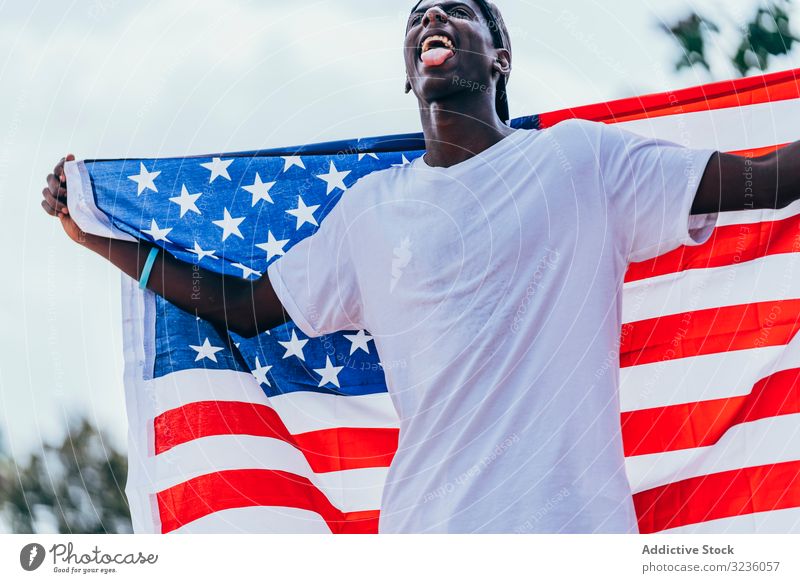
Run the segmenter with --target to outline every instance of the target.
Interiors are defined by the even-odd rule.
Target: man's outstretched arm
[[[147,287],[177,306],[210,322],[218,328],[224,328],[246,337],[251,337],[282,324],[289,320],[266,274],[256,282],[245,281],[237,277],[225,276],[180,261],[161,250],[154,263]],[[151,246],[143,243],[117,240],[84,233],[69,215],[67,205],[67,193],[63,168],[65,160],[62,159],[47,179],[48,186],[42,191],[43,196],[42,207],[51,215],[58,216],[67,235],[76,242],[102,256],[134,279],[139,279]]]
[[[800,142],[795,142],[764,156],[750,158],[718,152],[712,156],[705,170],[691,209],[691,214],[703,214],[724,211],[749,210],[763,208],[782,208],[800,198]]]

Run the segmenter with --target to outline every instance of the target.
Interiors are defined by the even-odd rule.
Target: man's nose
[[[437,6],[433,6],[427,10],[424,16],[423,21],[423,26],[427,27],[436,22],[444,23],[448,22],[448,18],[447,13],[443,11],[441,7]]]

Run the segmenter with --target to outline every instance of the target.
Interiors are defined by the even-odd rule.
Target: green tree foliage
[[[731,63],[741,77],[753,72],[761,72],[768,68],[770,57],[789,54],[798,40],[790,29],[790,10],[793,0],[770,0],[757,5],[751,20],[736,27],[742,37],[736,52],[728,56]],[[726,28],[706,16],[694,13],[672,24],[662,24],[661,27],[680,47],[683,53],[675,65],[677,71],[696,66],[702,67],[712,73],[712,68],[709,63],[709,46],[715,46],[718,36],[726,32]]]
[[[23,464],[0,451],[0,512],[5,522],[14,533],[37,533],[44,522],[62,533],[121,533],[132,532],[128,504],[123,492],[127,470],[126,456],[113,448],[90,422],[84,419],[74,425],[59,445],[45,445],[41,453],[34,454]]]

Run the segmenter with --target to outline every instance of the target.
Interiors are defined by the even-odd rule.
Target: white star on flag
[[[181,190],[181,195],[178,197],[171,197],[169,200],[174,203],[179,205],[181,207],[180,214],[181,219],[189,210],[198,214],[202,214],[196,205],[196,201],[203,193],[189,194],[189,193],[185,185],[182,185]]]
[[[276,256],[282,256],[285,254],[284,247],[290,240],[276,240],[271,231],[268,231],[268,242],[256,245],[257,248],[261,249],[267,253],[267,262]]]
[[[211,345],[208,338],[206,338],[202,346],[198,346],[190,345],[190,347],[198,353],[194,362],[207,358],[216,363],[217,362],[216,353],[224,349],[221,347],[216,347]]]
[[[340,384],[338,378],[338,376],[343,369],[343,366],[337,367],[333,366],[328,355],[326,358],[326,364],[325,368],[319,369],[312,369],[322,377],[318,386],[323,387],[329,383],[331,383],[340,389]]]
[[[215,260],[219,258],[215,256],[215,250],[206,251],[201,248],[197,241],[194,241],[194,249],[186,249],[186,251],[193,253],[198,256],[198,261],[202,260],[205,257],[209,257]]]
[[[292,330],[291,339],[288,341],[277,341],[287,350],[283,357],[285,359],[291,356],[297,356],[300,360],[305,361],[303,349],[308,340],[299,340],[294,329]]]
[[[256,357],[255,361],[256,367],[254,370],[250,371],[256,379],[260,384],[265,384],[271,387],[271,384],[266,376],[272,367],[268,365],[261,366],[258,355]]]
[[[334,190],[338,188],[344,191],[348,189],[344,182],[344,178],[348,176],[351,172],[349,171],[338,171],[335,166],[333,161],[331,161],[329,172],[325,174],[317,175],[318,178],[326,182],[327,186],[326,195],[331,194]]]
[[[287,172],[291,168],[295,166],[305,169],[304,161],[298,156],[283,156],[284,162],[284,167],[283,172]]]
[[[370,353],[368,343],[369,341],[373,340],[373,337],[367,334],[365,330],[360,330],[354,335],[344,335],[345,338],[351,342],[350,356],[357,350],[360,349],[368,354]]]
[[[273,203],[273,200],[269,194],[270,189],[277,183],[271,182],[264,183],[261,179],[258,171],[255,176],[255,180],[253,184],[248,186],[243,186],[242,188],[252,194],[252,205],[253,207],[261,200],[265,201],[269,203]]]
[[[262,273],[240,263],[234,263],[232,266],[242,270],[244,279],[249,279],[253,275],[257,276],[259,279],[262,275]]]
[[[377,160],[379,159],[376,153],[372,152],[359,152],[358,155],[358,161],[360,161],[365,157],[371,157]]]
[[[158,191],[153,181],[160,175],[161,171],[153,172],[148,172],[144,164],[140,162],[140,172],[138,175],[134,175],[127,177],[131,180],[137,183],[137,196],[140,196],[144,190],[149,189],[156,193]]]
[[[228,180],[231,180],[227,169],[235,159],[222,160],[221,158],[213,158],[211,163],[202,163],[201,166],[211,171],[209,183],[213,183],[217,177],[222,177]]]
[[[309,223],[315,226],[319,225],[313,214],[318,209],[320,205],[307,206],[300,195],[298,197],[298,207],[294,209],[286,210],[286,213],[296,217],[297,221],[296,230],[299,230],[305,223]]]
[[[222,241],[224,241],[232,234],[244,239],[242,234],[239,229],[239,225],[245,220],[245,217],[237,218],[233,218],[226,207],[224,210],[224,216],[222,220],[212,221],[215,225],[223,229]]]
[[[156,219],[151,219],[151,228],[141,232],[148,234],[155,241],[160,241],[171,242],[167,239],[167,235],[171,232],[172,228],[165,228],[163,229],[159,228],[155,220]]]
[[[411,163],[406,157],[403,153],[402,155],[401,164],[393,164],[392,167],[402,167],[411,164]]]

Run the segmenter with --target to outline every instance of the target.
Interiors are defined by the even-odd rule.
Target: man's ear
[[[407,94],[411,92],[412,91],[412,87],[410,81],[407,76],[405,83],[405,93]]]
[[[509,76],[511,69],[511,54],[506,48],[500,48],[502,49],[497,49],[496,58],[493,64],[493,70],[501,76]]]

